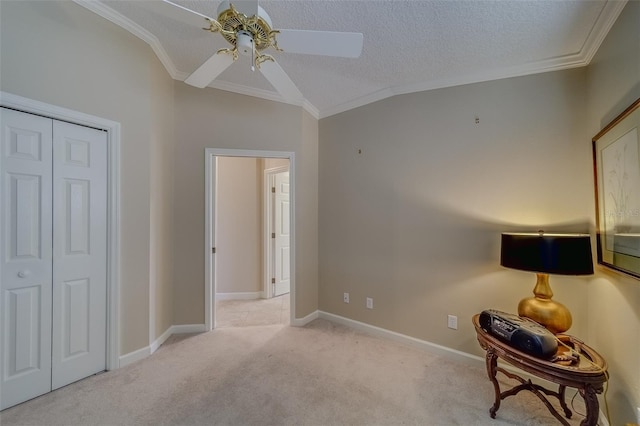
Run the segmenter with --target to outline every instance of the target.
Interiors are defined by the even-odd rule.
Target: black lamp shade
[[[587,275],[594,274],[590,236],[586,234],[555,234],[533,233],[503,233],[501,245],[501,265],[509,268],[540,273],[568,275]]]

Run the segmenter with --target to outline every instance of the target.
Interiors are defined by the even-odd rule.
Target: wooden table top
[[[577,351],[580,355],[577,363],[569,365],[535,357],[525,353],[513,347],[482,329],[479,322],[479,314],[473,316],[472,321],[476,330],[478,340],[482,348],[486,350],[493,349],[499,358],[525,371],[553,382],[571,387],[580,387],[585,384],[601,385],[608,380],[607,364],[604,358],[593,349],[575,337],[568,335],[561,335],[557,336],[563,343]],[[558,351],[567,351],[565,347],[559,344]]]

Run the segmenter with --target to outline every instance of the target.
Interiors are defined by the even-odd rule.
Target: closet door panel
[[[106,264],[107,248],[106,231],[107,209],[106,201],[107,145],[106,132],[62,122],[54,122],[54,205],[53,320],[52,388],[55,389],[106,369]]]
[[[0,199],[0,410],[50,391],[51,381],[52,221],[52,120],[0,107]]]

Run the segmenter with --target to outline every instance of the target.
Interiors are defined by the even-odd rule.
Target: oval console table
[[[493,384],[495,392],[495,401],[490,410],[490,417],[495,418],[500,405],[501,401],[523,390],[531,391],[545,404],[551,413],[564,425],[570,425],[550,402],[547,397],[551,396],[557,398],[566,418],[571,418],[572,413],[565,402],[565,391],[566,387],[576,388],[585,401],[586,409],[586,418],[581,422],[581,426],[596,426],[598,421],[599,405],[597,394],[602,393],[604,383],[608,380],[607,365],[605,359],[594,350],[575,337],[567,335],[558,335],[559,339],[566,345],[574,349],[580,356],[578,362],[568,365],[549,361],[531,356],[505,343],[481,328],[479,321],[479,315],[474,315],[472,321],[476,331],[479,344],[486,352],[486,366],[488,375]],[[524,379],[517,375],[497,366],[498,358],[532,375],[559,385],[558,391],[553,391]],[[506,391],[502,391],[496,377],[497,372],[501,372],[508,377],[517,380],[520,384]],[[566,349],[563,345],[559,345],[559,351]]]

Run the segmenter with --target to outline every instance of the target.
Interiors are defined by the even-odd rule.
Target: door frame
[[[34,100],[2,91],[0,91],[0,106],[71,123],[106,131],[107,135],[107,290],[106,370],[113,370],[119,368],[120,362],[119,356],[120,352],[120,307],[119,303],[120,283],[120,151],[121,129],[120,123],[114,121]]]
[[[204,284],[205,294],[205,331],[209,331],[215,328],[215,296],[216,292],[215,273],[215,257],[211,251],[215,246],[216,204],[215,206],[217,179],[216,157],[278,158],[289,159],[290,192],[290,245],[291,249],[290,260],[291,287],[290,292],[290,325],[295,317],[295,222],[296,224],[295,207],[295,152],[281,151],[271,151],[240,149],[206,148],[204,157],[205,163],[205,229],[204,248],[205,266],[205,280]]]
[[[263,281],[263,293],[265,298],[273,298],[273,289],[271,285],[271,280],[276,272],[273,269],[273,246],[270,229],[273,219],[272,215],[273,211],[273,199],[271,191],[272,185],[272,181],[276,174],[289,171],[290,167],[288,166],[280,166],[264,170],[263,177],[263,243],[263,268],[264,272]],[[290,242],[291,244],[291,235]]]

